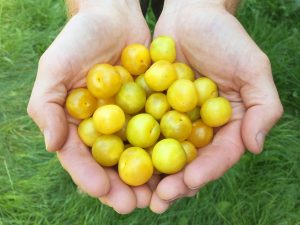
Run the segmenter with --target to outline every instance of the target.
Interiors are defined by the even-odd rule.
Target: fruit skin
[[[127,184],[133,186],[138,186],[143,184],[147,182],[151,177],[153,173],[153,165],[150,157],[148,153],[143,149],[139,147],[130,147],[123,152],[120,158],[118,166],[118,171],[121,179]]]
[[[214,98],[218,96],[218,89],[216,84],[210,79],[206,77],[201,77],[197,79],[194,82],[196,88],[198,99],[198,104],[199,106],[203,105],[205,101],[211,98]]]
[[[123,126],[125,122],[125,115],[123,111],[119,106],[115,105],[105,105],[100,107],[94,112],[93,119],[97,131],[103,134],[112,134],[120,130]]]
[[[85,119],[91,116],[94,112],[97,106],[97,101],[88,90],[89,89],[83,88],[78,88],[71,91],[66,100],[66,107],[69,114],[73,117],[77,119]]]
[[[203,147],[209,144],[211,141],[213,137],[213,128],[206,125],[203,121],[199,119],[192,124],[192,130],[190,136],[188,137],[188,141],[190,142],[197,148]]]
[[[195,77],[193,70],[186,64],[184,63],[176,62],[178,63],[173,63],[173,65],[175,69],[177,75],[177,79],[187,79],[193,81],[194,81]]]
[[[122,84],[122,81],[120,76],[114,67],[108,64],[97,64],[88,72],[87,79],[87,87],[88,89],[95,97],[100,98],[109,98],[115,95],[119,90]]]
[[[148,114],[144,113],[135,116],[130,119],[128,123],[126,133],[127,139],[132,146],[137,146],[142,148],[146,148],[149,147],[155,143],[159,137],[160,133],[160,127],[158,123],[154,118],[154,117]]]
[[[123,84],[126,83],[130,82],[134,82],[133,77],[131,75],[123,66],[118,65],[116,66],[115,67],[115,68],[119,74]]]
[[[151,95],[150,95],[146,101],[145,107],[145,111],[154,117],[155,119],[160,120],[166,112],[170,110],[170,106],[167,100],[167,98],[165,94],[161,93],[155,93]]]
[[[185,152],[187,158],[187,162],[186,162],[187,164],[194,160],[197,157],[198,153],[195,147],[192,143],[188,141],[183,141],[185,142],[181,142],[181,144]]]
[[[200,117],[200,107],[198,106],[197,105],[194,109],[186,113],[188,117],[189,117],[192,122],[193,122],[199,119]]]
[[[169,138],[159,141],[154,147],[152,153],[152,161],[155,168],[162,173],[171,174],[178,172],[185,166],[186,162],[186,155],[184,150],[182,146],[179,141],[178,141],[174,139]]]
[[[171,37],[167,36],[159,36],[153,40],[150,46],[150,52],[151,58],[153,62],[156,62],[160,60],[165,60],[171,63],[175,61],[176,57],[176,47],[175,42]]]
[[[164,60],[160,60],[151,65],[151,66],[145,73],[145,80],[147,84],[152,90],[157,91],[163,91],[169,88],[169,87],[177,78],[176,72],[174,67],[173,66],[170,62]]]
[[[151,89],[147,84],[145,80],[144,74],[139,75],[135,80],[135,84],[136,83],[141,87],[143,88],[146,93],[146,96],[150,96],[153,92]]]
[[[166,113],[162,118],[160,122],[160,126],[162,134],[167,138],[173,138],[180,141],[183,141],[189,137],[191,133],[192,129],[192,124],[188,116],[183,113],[178,112],[174,110]]]
[[[97,98],[97,107],[102,107],[100,106],[111,104],[115,104],[115,98],[113,97],[109,98]]]
[[[145,149],[146,151],[149,155],[152,160],[152,153],[154,146],[155,145],[151,146]],[[163,174],[155,168],[154,167],[153,174]]]
[[[216,98],[212,98],[207,100],[202,106],[200,110],[200,114],[203,121],[203,122],[209,126],[213,127],[217,127],[221,126],[225,124],[230,120],[232,113],[232,109],[230,103],[226,98],[222,97],[218,97]]]
[[[193,110],[196,106],[198,102],[196,89],[193,82],[189,80],[183,79],[178,79],[170,86],[167,92],[167,97],[168,101],[172,108],[180,112],[187,112]]]
[[[124,145],[123,142],[118,136],[114,135],[103,135],[99,137],[98,137],[94,143],[92,147],[92,153],[93,157],[99,164],[103,166],[107,166],[107,167],[116,165],[119,161],[119,159],[124,149]]]
[[[93,121],[93,118],[89,118],[80,122],[79,126],[78,127],[78,134],[83,143],[88,146],[91,147],[97,138],[101,136],[101,135],[102,134],[97,131]]]
[[[144,108],[146,100],[146,94],[144,90],[137,84],[133,82],[129,82],[131,83],[127,83],[123,84],[120,90],[117,94],[115,98],[116,104],[120,106],[124,111],[125,113],[130,114],[134,114],[138,112]]]
[[[127,141],[126,130],[127,130],[127,126],[129,121],[132,117],[131,115],[125,114],[125,122],[122,128],[117,132],[115,134],[120,137],[123,141]]]
[[[123,66],[127,69],[130,74],[135,75],[139,75],[145,72],[149,67],[151,63],[150,55],[149,51],[144,45],[140,44],[131,44],[129,45],[123,49],[121,56],[121,61]]]

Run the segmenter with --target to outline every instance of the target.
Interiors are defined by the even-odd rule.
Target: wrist
[[[235,11],[239,2],[239,0],[188,0],[184,1],[180,0],[165,0],[164,7],[165,8],[170,8],[174,9],[179,10],[183,7],[188,7],[207,8],[222,8],[233,14]]]
[[[113,0],[115,1],[107,0],[65,0],[66,2],[68,13],[69,16],[73,16],[79,12],[85,11],[86,12],[90,12],[105,11],[110,8],[122,9],[131,10],[141,10],[139,0]]]

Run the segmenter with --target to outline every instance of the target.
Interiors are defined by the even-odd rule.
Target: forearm
[[[100,5],[104,5],[107,1],[103,0],[102,1],[98,0],[65,0],[67,8],[68,16],[71,17],[76,14],[79,10],[85,9],[87,8],[92,9],[96,10],[95,9],[99,8]]]
[[[164,6],[171,6],[172,8],[176,8],[180,9],[184,6],[187,6],[192,4],[196,6],[197,7],[210,7],[208,8],[215,7],[222,7],[226,9],[229,12],[233,14],[234,14],[237,8],[239,1],[240,0],[189,0],[185,1],[179,0],[165,0],[165,2]]]
[[[108,0],[65,0],[69,17],[70,17],[74,15],[78,12],[83,10],[94,11],[99,11],[99,9],[105,9],[113,7],[119,7],[120,9],[127,8],[130,10],[141,10],[139,0],[112,0],[114,1]]]
[[[79,0],[65,0],[67,9],[68,17],[70,17],[74,15],[78,12],[79,8]]]
[[[234,14],[237,8],[240,1],[238,0],[226,0],[224,4],[225,4],[225,8],[232,14]]]

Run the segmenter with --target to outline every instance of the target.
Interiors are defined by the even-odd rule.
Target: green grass
[[[79,193],[68,175],[61,167],[55,155],[46,152],[41,134],[26,114],[26,107],[36,73],[38,58],[55,37],[65,22],[64,1],[44,0],[0,0],[0,143],[0,225],[15,224],[25,225],[30,224],[52,225],[99,224],[177,224],[184,225],[193,224],[217,225],[221,224],[236,225],[300,225],[300,111],[300,0],[267,0],[263,1],[249,0],[242,4],[238,14],[240,20],[250,34],[271,59],[275,81],[285,108],[285,115],[267,138],[264,152],[257,156],[246,153],[239,163],[226,173],[224,177],[202,189],[196,197],[183,199],[174,204],[167,212],[161,215],[155,215],[147,209],[137,210],[129,215],[119,215],[96,200]],[[152,28],[154,23],[150,21]]]

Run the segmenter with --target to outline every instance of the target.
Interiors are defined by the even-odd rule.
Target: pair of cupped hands
[[[203,185],[220,177],[241,158],[246,148],[253,153],[261,153],[266,134],[282,115],[283,109],[272,76],[271,67],[268,58],[252,40],[235,17],[231,13],[233,9],[226,5],[224,1],[186,0],[166,0],[163,11],[156,25],[154,36],[169,35],[176,40],[177,60],[189,64],[197,74],[206,76],[215,81],[219,88],[219,95],[226,97],[231,103],[233,110],[231,121],[217,131],[211,144],[199,150],[198,157],[178,173],[162,177],[154,175],[148,183],[137,187],[131,187],[123,183],[114,169],[101,167],[93,158],[89,150],[81,141],[77,133],[77,122],[67,114],[64,105],[68,92],[75,88],[86,86],[87,71],[97,63],[119,64],[121,51],[127,44],[140,43],[148,46],[151,40],[150,31],[142,14],[138,0],[119,0],[115,1],[103,0],[101,1],[82,1],[78,6],[78,11],[68,22],[61,32],[40,59],[37,75],[28,107],[28,112],[44,134],[47,151],[55,151],[62,166],[71,176],[76,185],[83,191],[123,214],[132,212],[136,208],[150,207],[153,212],[162,213],[177,199],[195,195]]]

